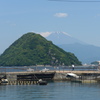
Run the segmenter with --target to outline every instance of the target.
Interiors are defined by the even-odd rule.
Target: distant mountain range
[[[91,62],[100,60],[100,47],[98,47],[91,45],[85,45],[77,43],[73,44],[71,44],[59,45],[59,47],[63,48],[65,51],[74,53],[78,58],[81,62],[82,60],[82,63],[91,63]]]
[[[42,33],[42,37],[43,36],[48,40],[52,41],[52,42],[60,47],[65,50],[65,51],[74,53],[82,63],[91,63],[91,62],[100,60],[100,47],[99,47],[92,45],[87,44],[79,40],[74,38],[68,34],[64,32],[48,32],[48,36],[47,33],[45,36],[45,33]]]

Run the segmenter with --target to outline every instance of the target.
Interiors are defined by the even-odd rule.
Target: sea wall
[[[37,71],[33,71],[31,72],[14,72],[0,73],[0,78],[2,79],[3,78],[7,78],[9,82],[16,81],[14,82],[18,81],[22,83],[24,83],[21,81],[28,81],[28,83],[32,82],[33,80],[33,83],[38,81],[39,79],[48,80],[46,79],[53,80],[66,80],[66,81],[70,79],[66,77],[66,74],[69,73],[74,73],[78,75],[79,75],[81,80],[95,80],[99,77],[97,76],[100,76],[100,71],[51,71],[41,72]],[[100,81],[100,78],[99,79]]]

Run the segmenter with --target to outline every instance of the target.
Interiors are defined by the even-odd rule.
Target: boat
[[[49,69],[45,68],[39,71],[44,72],[49,71]]]
[[[41,85],[47,85],[47,81],[43,81],[42,79],[39,79],[38,84]]]
[[[27,71],[30,72],[35,70],[31,68],[28,68]]]
[[[66,77],[73,78],[79,78],[79,76],[73,73],[68,73],[67,72]]]
[[[0,85],[1,84],[8,84],[8,79],[1,79]]]
[[[67,77],[71,82],[80,83],[83,81],[79,78],[81,77],[73,73],[67,73],[66,77]]]

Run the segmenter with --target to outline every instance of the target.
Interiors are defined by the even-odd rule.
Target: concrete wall
[[[16,74],[12,75],[13,74],[7,74],[6,77],[9,81],[17,81],[17,75]]]
[[[55,73],[55,75],[53,79],[56,80],[66,80],[67,78],[66,79],[66,74],[59,73]]]

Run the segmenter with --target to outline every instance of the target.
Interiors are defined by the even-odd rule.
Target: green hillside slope
[[[48,41],[43,37],[38,34],[37,34],[30,32],[26,34],[25,34],[13,43],[10,47],[6,49],[2,55],[0,57],[0,66],[22,66],[39,65],[60,65],[64,64],[65,65],[70,65],[74,64],[77,65],[81,65],[81,63],[74,54],[66,52],[62,49],[53,44],[51,41]]]

